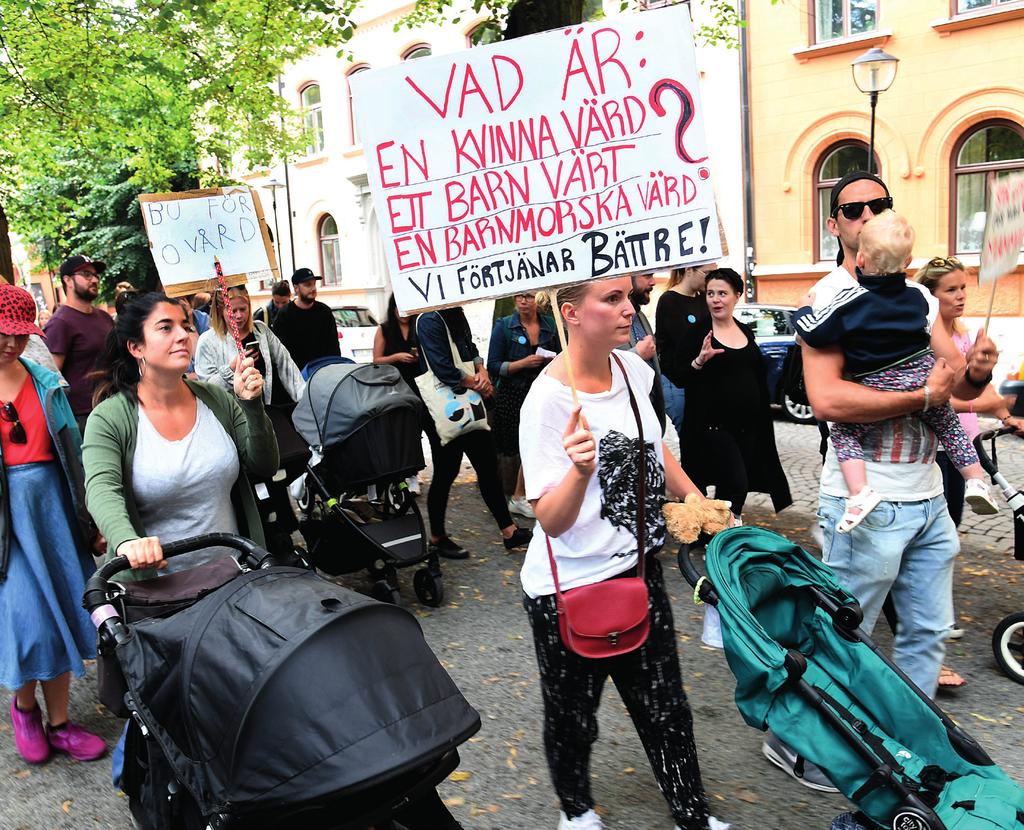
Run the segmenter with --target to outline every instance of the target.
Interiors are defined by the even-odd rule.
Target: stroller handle
[[[980,463],[987,474],[991,477],[998,472],[995,449],[995,440],[999,437],[1017,432],[1014,427],[1004,427],[997,429],[983,431],[974,438],[973,444],[978,454]],[[991,455],[986,451],[984,445],[985,441],[992,441]]]
[[[192,537],[162,545],[163,554],[165,559],[213,546],[229,547],[238,552],[237,560],[243,565],[254,568],[261,568],[272,563],[272,556],[252,541],[238,535],[226,533],[212,533]],[[83,597],[83,607],[92,616],[98,627],[102,621],[97,621],[95,614],[110,603],[112,588],[109,580],[115,575],[132,567],[125,556],[115,556],[99,568],[87,582]]]
[[[677,555],[678,566],[683,576],[690,585],[695,588],[700,599],[709,605],[718,606],[718,595],[712,583],[697,570],[690,556],[690,552],[693,546],[685,543],[681,543]]]

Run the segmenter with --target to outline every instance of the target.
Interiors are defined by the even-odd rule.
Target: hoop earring
[[[144,377],[145,371],[147,366],[145,358],[141,356],[139,364],[139,370],[138,368],[140,380]]]

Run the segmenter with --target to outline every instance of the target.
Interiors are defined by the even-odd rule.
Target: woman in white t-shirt
[[[544,743],[550,771],[562,809],[558,830],[598,830],[603,826],[593,807],[589,777],[589,756],[597,731],[597,709],[604,681],[611,676],[631,715],[679,829],[715,830],[729,826],[708,815],[692,731],[692,716],[683,690],[671,610],[656,554],[666,538],[661,508],[666,492],[678,499],[697,489],[662,442],[658,419],[648,399],[655,373],[636,355],[618,350],[621,365],[610,358],[614,349],[629,340],[633,311],[628,277],[572,285],[557,292],[557,305],[569,331],[569,347],[535,381],[521,411],[520,441],[527,496],[536,514],[540,531],[532,538],[521,575],[539,665],[544,706]],[[640,441],[629,390],[636,400],[645,437],[646,470],[646,567],[651,627],[647,642],[637,650],[614,658],[586,659],[566,649],[561,640],[546,540],[550,538],[562,591],[635,571],[638,545],[636,532]],[[565,360],[571,360],[581,406],[574,405]]]

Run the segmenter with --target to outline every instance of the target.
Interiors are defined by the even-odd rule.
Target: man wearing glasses
[[[953,623],[952,576],[959,540],[945,503],[940,469],[934,462],[937,441],[931,431],[914,413],[945,403],[952,394],[971,401],[988,385],[998,354],[993,341],[980,335],[965,362],[942,325],[933,325],[931,344],[937,360],[924,388],[900,392],[878,391],[851,381],[844,376],[844,356],[839,346],[815,349],[802,344],[804,380],[814,413],[821,421],[863,423],[882,422],[873,445],[864,447],[869,479],[883,501],[849,534],[836,534],[836,526],[844,513],[847,491],[831,443],[825,458],[820,485],[818,517],[823,536],[823,561],[834,570],[840,582],[858,598],[864,613],[863,629],[870,634],[890,590],[900,623],[894,637],[893,657],[897,665],[928,695],[934,695],[945,651],[944,641]],[[861,229],[879,213],[893,207],[893,199],[881,178],[858,170],[842,178],[832,190],[828,229],[841,243],[836,268],[818,282],[806,300],[819,314],[856,298],[859,288],[855,265]],[[767,759],[814,790],[836,791],[822,770],[803,762],[771,733],[762,749]],[[929,323],[934,324],[938,305],[930,306]]]
[[[107,335],[114,325],[108,312],[93,306],[99,292],[99,276],[106,268],[105,263],[93,260],[86,256],[78,255],[66,259],[59,268],[66,297],[46,325],[44,330],[48,347],[58,368],[69,384],[68,397],[80,430],[84,432],[85,422],[92,409],[93,381],[87,376],[93,371],[97,358],[104,346]]]

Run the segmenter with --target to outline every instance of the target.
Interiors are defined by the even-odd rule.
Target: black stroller
[[[998,470],[996,444],[998,438],[1016,432],[1010,426],[1001,429],[983,432],[973,440],[981,463],[995,485],[999,487],[1013,512],[1014,532],[1014,558],[1024,562],[1024,494],[1010,483]],[[993,652],[1000,669],[1012,680],[1024,685],[1024,611],[1009,614],[996,625],[992,639]],[[985,441],[990,441],[990,451],[985,450]]]
[[[396,569],[427,562],[414,573],[414,589],[419,600],[428,606],[439,607],[445,597],[438,555],[429,553],[422,516],[405,479],[425,467],[420,440],[422,404],[393,366],[366,364],[333,364],[322,367],[309,378],[304,396],[293,413],[293,424],[315,454],[306,476],[305,493],[299,502],[302,513],[300,528],[308,549],[308,560],[322,571],[334,575],[367,569],[373,580],[372,597],[385,602],[398,603],[400,599]]]
[[[306,569],[275,566],[269,554],[237,535],[213,534],[164,546],[167,557],[218,544],[239,551],[238,565],[207,575],[210,584],[189,600],[181,595],[160,604],[152,591],[140,606],[133,598],[137,582],[129,590],[108,580],[129,564],[117,557],[100,569],[87,583],[84,604],[99,629],[100,674],[107,679],[104,700],[130,714],[122,782],[136,826],[149,830],[301,828],[305,830],[391,830],[393,813],[423,798],[459,765],[457,747],[479,729],[480,721],[424,641],[416,620],[407,612],[336,586]],[[119,679],[123,693],[120,700],[111,694]]]

